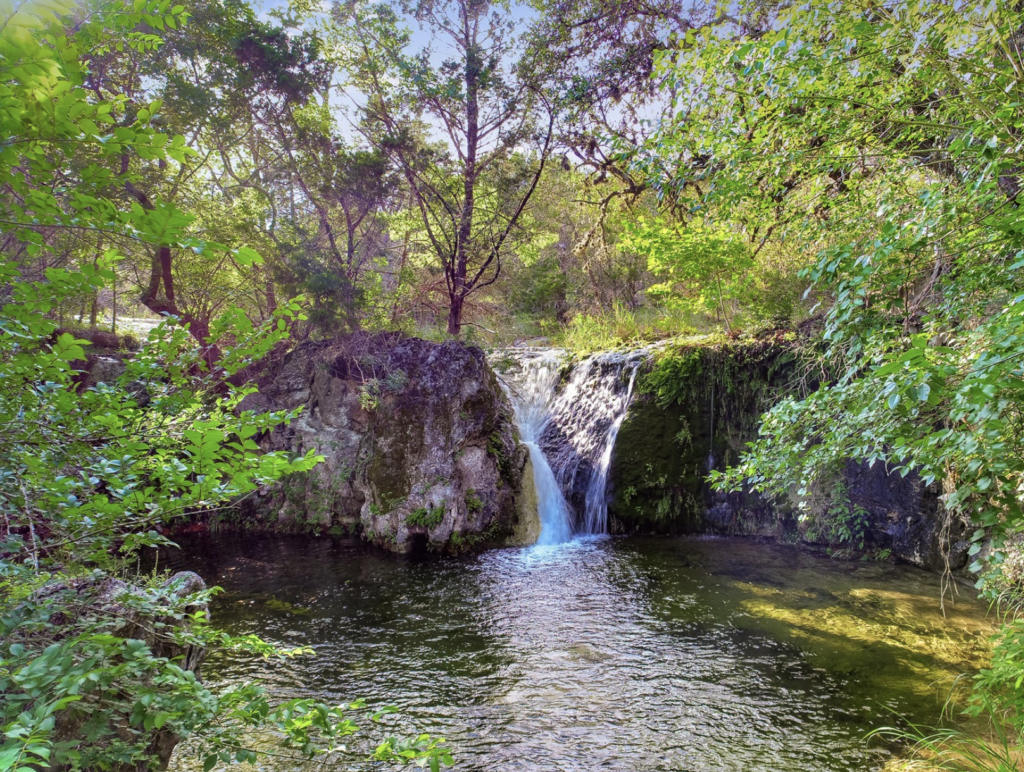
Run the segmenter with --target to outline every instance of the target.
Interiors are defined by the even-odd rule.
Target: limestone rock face
[[[621,427],[611,462],[609,520],[612,532],[703,533],[760,536],[855,552],[884,550],[902,560],[933,570],[962,569],[967,563],[968,539],[963,524],[947,515],[941,504],[939,484],[927,485],[916,475],[889,474],[880,462],[872,467],[848,461],[830,480],[822,480],[805,500],[769,501],[755,493],[714,491],[707,481],[708,473],[736,463],[747,442],[756,438],[759,417],[788,387],[793,358],[786,346],[775,343],[735,344],[715,349],[697,349],[677,355],[673,380],[660,382],[663,399],[644,389],[644,377]]]
[[[940,571],[947,565],[955,571],[967,566],[970,543],[969,532],[962,521],[949,515],[941,503],[941,486],[938,482],[928,485],[913,471],[904,477],[897,473],[889,473],[881,462],[873,466],[848,462],[841,476],[850,502],[863,512],[868,538],[878,547],[887,549],[903,560],[928,569]]]
[[[294,530],[325,530],[356,535],[402,554],[426,547],[454,552],[502,542],[513,533],[518,518],[517,502],[526,454],[516,435],[511,407],[482,351],[451,341],[440,344],[394,334],[360,335],[300,345],[263,379],[260,394],[247,398],[242,409],[277,410],[303,408],[301,416],[263,440],[265,448],[303,452],[313,447],[326,460],[309,474],[296,476],[261,493],[248,508],[248,514],[271,526]]]
[[[521,493],[517,501],[517,523],[514,532],[509,540],[509,545],[517,545],[528,546],[536,543],[540,535],[541,529],[533,466],[528,454],[527,455],[522,475],[521,488]]]

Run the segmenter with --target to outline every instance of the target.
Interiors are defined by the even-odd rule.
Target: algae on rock
[[[704,343],[667,348],[647,363],[638,383],[638,392],[621,427],[609,476],[613,492],[608,515],[615,531],[677,532],[690,533],[708,531],[753,534],[776,534],[778,513],[761,497],[742,494],[719,494],[706,484],[707,474],[735,462],[745,443],[755,436],[759,416],[769,406],[790,372],[796,356],[781,340],[753,341],[725,341],[712,345]]]
[[[708,533],[764,536],[784,541],[801,541],[828,549],[889,555],[930,569],[962,568],[966,563],[969,544],[962,527],[945,515],[939,484],[927,485],[916,474],[891,475],[882,467],[840,460],[830,479],[822,479],[808,497],[789,496],[787,500],[771,501],[753,492],[717,492],[706,482],[709,473],[735,463],[746,444],[756,437],[761,415],[777,400],[800,389],[817,389],[819,372],[807,377],[796,344],[780,334],[766,340],[730,341],[669,347],[649,362],[619,434],[609,476],[612,494],[608,518],[613,532]]]

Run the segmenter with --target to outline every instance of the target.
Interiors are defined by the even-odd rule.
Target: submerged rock
[[[392,551],[407,553],[422,548],[457,551],[504,542],[515,531],[525,453],[515,433],[511,407],[481,351],[451,340],[440,344],[395,334],[358,334],[330,341],[303,344],[288,354],[276,368],[262,378],[261,391],[241,405],[246,409],[277,410],[304,407],[299,418],[263,439],[264,448],[300,452],[315,448],[326,460],[309,474],[296,475],[264,491],[245,508],[248,519],[276,528],[355,534]]]

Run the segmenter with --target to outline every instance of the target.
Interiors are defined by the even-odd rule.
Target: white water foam
[[[616,439],[632,399],[636,376],[639,368],[639,360],[628,364],[630,368],[628,387],[624,397],[618,400],[618,411],[607,430],[603,449],[592,472],[585,497],[583,527],[583,532],[590,534],[607,534],[607,515],[608,511],[607,478]]]

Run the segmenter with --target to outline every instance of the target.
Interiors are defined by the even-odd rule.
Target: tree
[[[339,739],[353,734],[362,705],[331,706],[300,699],[274,705],[258,683],[239,683],[213,693],[191,672],[187,659],[170,659],[157,644],[171,640],[184,648],[224,646],[266,656],[289,655],[253,637],[233,638],[210,628],[202,611],[210,593],[152,584],[128,592],[118,580],[141,547],[169,544],[158,529],[177,519],[224,506],[287,473],[309,470],[319,458],[260,452],[254,437],[295,417],[286,413],[253,414],[239,405],[252,388],[232,386],[231,377],[283,339],[300,306],[291,301],[264,325],[256,326],[237,308],[211,321],[204,347],[175,319],[166,320],[117,375],[92,384],[83,368],[88,343],[58,329],[52,312],[68,298],[103,288],[119,256],[114,249],[96,257],[90,236],[205,253],[230,252],[239,263],[258,263],[258,254],[185,236],[189,216],[159,199],[123,206],[122,187],[139,182],[139,171],[120,167],[126,154],[170,165],[186,158],[184,139],[160,133],[152,124],[159,105],[138,106],[89,87],[95,57],[111,50],[150,51],[162,42],[156,31],[182,24],[187,14],[163,0],[105,1],[85,10],[57,0],[4,9],[0,22],[0,219],[6,235],[0,264],[0,526],[0,770],[159,769],[167,737],[191,737],[207,771],[219,764],[257,760],[263,751],[251,747],[252,732],[277,732],[280,747],[298,759],[332,750]],[[385,740],[372,755],[379,761],[430,760],[434,767],[451,759],[439,744],[424,737]],[[34,264],[59,251],[65,263],[29,278],[20,271],[22,260]],[[220,349],[216,367],[210,367],[207,345]]]
[[[146,68],[152,93],[163,100],[165,120],[192,130],[191,144],[200,154],[192,174],[202,185],[175,189],[197,212],[211,212],[194,226],[199,230],[208,227],[223,235],[228,220],[233,230],[262,245],[269,267],[260,272],[268,307],[276,297],[276,283],[284,293],[303,293],[311,302],[308,322],[295,328],[296,337],[355,329],[372,316],[379,300],[391,246],[385,218],[398,207],[400,179],[384,154],[342,135],[330,101],[330,83],[335,66],[323,55],[323,42],[314,30],[303,29],[291,12],[279,9],[263,20],[245,2],[206,0],[195,7],[197,30],[177,33]],[[185,290],[198,293],[207,284],[199,281]],[[178,262],[177,270],[184,274],[191,267]]]
[[[749,249],[744,239],[727,228],[702,227],[698,224],[687,227],[672,227],[658,221],[650,222],[641,217],[637,223],[628,226],[626,236],[619,242],[622,248],[647,256],[648,268],[661,282],[648,288],[649,294],[671,300],[679,296],[681,284],[683,291],[716,308],[728,331],[732,330],[726,299],[732,300],[734,293],[733,282],[752,268]]]
[[[676,118],[649,146],[651,157],[693,159],[678,166],[679,177],[702,180],[702,210],[757,235],[758,244],[771,234],[813,254],[805,274],[828,301],[824,322],[825,366],[836,376],[809,394],[784,399],[764,417],[759,438],[737,466],[716,479],[720,487],[749,486],[771,495],[807,490],[816,480],[852,459],[943,484],[946,517],[962,519],[973,528],[972,569],[982,574],[979,586],[1018,610],[1022,607],[1017,577],[1002,574],[1003,547],[1024,532],[1024,233],[1019,197],[1024,159],[1020,127],[1024,88],[1021,15],[1018,3],[963,4],[900,2],[813,2],[786,10],[772,32],[735,41],[710,34],[689,36],[661,58],[660,69],[678,91]],[[999,670],[982,677],[980,695],[1024,733],[1019,662],[1024,640],[1020,623],[1007,627],[998,647]]]
[[[361,131],[398,165],[409,187],[433,252],[443,269],[448,300],[448,333],[459,335],[468,296],[494,283],[500,275],[502,255],[520,234],[520,221],[536,189],[551,151],[555,117],[546,96],[516,70],[516,28],[506,6],[478,0],[444,0],[400,6],[335,5],[336,34],[353,53],[342,61],[352,87],[361,92]],[[409,53],[410,36],[398,23],[402,11],[429,31],[433,40],[445,41],[446,50]]]
[[[215,230],[220,234],[228,232],[223,219],[248,192],[262,194],[263,216],[253,217],[254,196],[241,213],[249,222],[239,224],[237,229],[275,248],[276,197],[293,194],[295,158],[298,131],[293,115],[327,85],[330,70],[320,56],[317,41],[309,36],[291,35],[280,26],[259,20],[249,6],[236,0],[197,3],[194,10],[198,17],[188,30],[170,31],[166,44],[134,66],[133,93],[144,93],[161,101],[161,123],[189,134],[189,144],[195,151],[192,162],[173,176],[150,173],[149,189],[159,191],[166,199],[187,201],[195,213],[215,208],[219,217],[194,221],[193,231]],[[211,315],[226,296],[239,300],[226,278],[234,273],[232,264],[204,265],[186,252],[178,255],[163,247],[142,291],[142,301],[153,313],[168,313],[188,319],[200,339]],[[268,308],[276,304],[270,271],[255,271],[264,285]],[[184,294],[175,287],[175,275],[205,274],[203,280],[185,283]]]
[[[722,3],[698,1],[683,3],[673,0],[539,0],[532,5],[539,11],[529,30],[525,64],[534,80],[544,84],[558,104],[561,117],[557,142],[566,162],[586,173],[591,187],[588,201],[600,213],[588,241],[600,236],[606,216],[614,216],[613,201],[636,202],[649,192],[657,193],[662,207],[672,210],[685,209],[678,199],[691,191],[701,192],[700,182],[691,175],[675,176],[682,157],[670,155],[666,146],[661,154],[642,154],[637,151],[649,142],[662,121],[671,121],[678,88],[670,73],[656,66],[661,56],[697,33],[728,39],[755,37],[772,27],[777,2]]]

